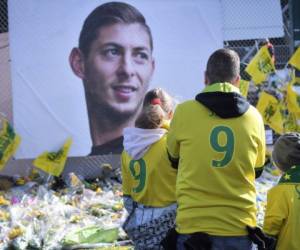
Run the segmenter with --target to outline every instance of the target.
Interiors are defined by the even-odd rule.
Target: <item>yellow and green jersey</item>
[[[170,126],[167,145],[170,158],[179,160],[176,193],[178,205],[176,222],[177,226],[176,230],[180,233],[185,234],[197,232],[205,232],[212,235],[227,236],[238,236],[247,234],[245,225],[256,226],[256,192],[254,184],[255,178],[255,168],[263,166],[265,159],[265,137],[263,121],[258,111],[247,102],[239,93],[237,88],[228,83],[218,83],[209,86],[193,100],[178,105]]]
[[[122,178],[124,195],[128,195],[135,201],[147,206],[160,207],[164,207],[176,202],[175,193],[175,188],[177,171],[171,167],[171,164],[168,158],[166,147],[166,134],[162,138],[150,146],[148,150],[142,158],[135,160],[124,150],[121,157]]]
[[[264,225],[264,232],[270,235],[278,237],[276,249],[279,250],[300,250],[300,178],[300,165],[293,167],[283,175],[278,184],[278,185],[272,188],[268,191],[267,200],[267,206],[265,214]]]

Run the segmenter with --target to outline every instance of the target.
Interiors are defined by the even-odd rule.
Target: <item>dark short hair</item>
[[[141,12],[134,7],[126,3],[118,2],[110,2],[101,5],[94,9],[88,16],[85,20],[79,37],[79,47],[82,52],[85,56],[88,56],[92,42],[97,38],[99,29],[105,26],[120,23],[128,24],[137,23],[144,27],[149,36],[151,50],[153,50],[153,41],[151,31],[149,27],[146,22],[145,17],[141,13]]]
[[[272,154],[272,158],[276,166],[281,170],[285,172],[295,165],[299,165],[300,163],[300,133],[294,132],[289,132],[280,136],[275,143],[273,149]]]
[[[210,84],[216,83],[219,82],[232,82],[240,73],[240,60],[238,55],[235,51],[228,49],[220,49],[216,51],[209,57],[209,58],[206,69],[206,75]]]

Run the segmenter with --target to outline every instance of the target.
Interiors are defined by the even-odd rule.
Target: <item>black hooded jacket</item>
[[[238,93],[234,92],[205,92],[203,93],[199,93],[196,97],[195,99],[210,110],[220,117],[225,119],[238,117],[243,115],[249,108],[250,105],[248,101],[243,96]]]

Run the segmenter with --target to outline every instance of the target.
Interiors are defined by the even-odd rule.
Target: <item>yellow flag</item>
[[[253,81],[257,84],[259,84],[267,79],[268,74],[269,74],[275,71],[275,67],[268,49],[267,45],[263,45],[254,57],[247,66],[245,70],[252,78]]]
[[[297,117],[295,113],[288,112],[287,114],[283,116],[283,122],[284,132],[300,132],[300,126],[299,121],[300,121]]]
[[[300,113],[293,113],[294,117],[295,117],[295,121],[297,125],[297,132],[300,132]]]
[[[294,115],[298,126],[300,129],[300,111],[299,113],[295,113],[293,112]]]
[[[299,46],[288,62],[289,64],[293,66],[297,69],[300,70],[300,46]]]
[[[38,168],[48,173],[49,174],[56,176],[60,176],[64,168],[68,153],[72,143],[72,139],[70,138],[68,139],[67,139],[63,146],[59,151],[55,152],[49,152],[47,151],[43,153],[34,160],[33,165]]]
[[[287,105],[289,112],[298,113],[300,113],[300,78],[294,78],[287,86],[287,92],[286,97]]]
[[[4,167],[6,163],[9,159],[16,151],[20,143],[20,137],[16,134],[11,126],[8,122],[9,121],[4,120],[2,129],[0,132],[0,170]]]
[[[283,123],[282,116],[280,108],[280,104],[278,100],[276,98],[269,94],[265,92],[261,92],[258,102],[256,107],[261,114],[263,118],[265,124],[269,125],[276,133],[281,134],[282,134],[284,130],[283,127]]]
[[[249,88],[250,82],[242,79],[241,78],[239,87],[241,94],[242,95],[246,98],[248,94],[248,90]]]

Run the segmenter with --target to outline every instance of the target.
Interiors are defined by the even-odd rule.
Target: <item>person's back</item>
[[[124,131],[124,150],[121,157],[122,177],[125,208],[129,211],[129,216],[123,226],[128,235],[133,241],[136,249],[161,249],[160,243],[170,228],[174,226],[176,209],[175,187],[177,171],[171,167],[171,163],[168,158],[166,147],[166,135],[168,127],[168,120],[172,117],[173,111],[172,99],[166,93],[160,89],[153,89],[146,94],[142,111],[135,124],[136,128],[126,128]]]
[[[129,195],[134,201],[146,206],[159,207],[165,207],[175,202],[175,184],[177,171],[171,168],[166,149],[166,135],[163,135],[160,139],[152,144],[141,158],[136,159],[126,151],[126,147],[122,154],[122,158],[123,186],[123,191],[124,195]],[[145,142],[147,139],[148,131],[146,133],[141,131]],[[136,138],[140,135],[134,134]],[[132,144],[137,141],[132,140]]]
[[[178,207],[176,221],[176,229],[179,234],[188,235],[194,233],[209,233],[213,249],[218,249],[219,240],[214,240],[214,236],[243,236],[240,247],[238,239],[231,245],[227,242],[221,244],[222,249],[251,249],[251,244],[247,237],[246,225],[256,226],[256,208],[255,204],[256,198],[254,182],[255,178],[255,167],[262,167],[264,163],[265,151],[265,138],[263,121],[257,110],[253,107],[240,95],[237,87],[239,80],[239,62],[237,54],[230,50],[221,49],[215,52],[208,61],[206,75],[206,87],[203,92],[196,96],[196,100],[188,101],[177,106],[168,135],[168,150],[171,160],[178,161],[178,177],[176,189]],[[244,240],[246,245],[242,245]]]
[[[256,163],[257,156],[262,148],[257,146],[261,144],[261,138],[263,131],[253,120],[261,120],[260,116],[255,109],[251,107],[242,116],[229,119],[223,119],[214,114],[208,109],[197,101],[190,101],[178,106],[176,110],[176,117],[180,117],[180,121],[174,129],[176,133],[176,138],[180,143],[180,159],[177,184],[179,209],[178,210],[177,225],[181,233],[204,232],[214,235],[246,235],[245,225],[255,225],[256,210],[255,205],[255,189],[254,185],[255,173],[254,167]]]
[[[271,188],[268,192],[267,205],[264,222],[264,232],[267,234],[278,238],[276,249],[281,250],[300,250],[300,240],[299,236],[300,228],[300,133],[286,133],[277,139],[272,154],[273,160],[278,168],[284,172],[277,186]]]

